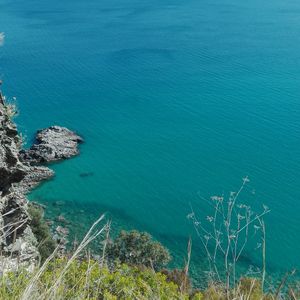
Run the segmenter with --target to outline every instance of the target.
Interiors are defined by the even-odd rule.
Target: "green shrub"
[[[48,257],[52,254],[56,247],[56,243],[53,239],[50,230],[49,226],[46,223],[43,217],[43,209],[40,207],[32,203],[30,203],[28,208],[28,212],[31,218],[30,226],[39,244],[38,247],[39,252],[41,256],[41,260],[42,262]]]
[[[62,273],[68,261],[66,257],[60,259],[56,259],[49,264],[41,276],[37,280],[30,296],[32,300],[64,299],[65,300],[82,299],[129,300],[155,299],[166,300],[170,299],[179,300],[189,300],[188,295],[181,294],[175,284],[167,281],[165,274],[157,273],[150,269],[141,269],[137,267],[132,267],[124,264],[116,266],[112,272],[105,266],[101,266],[97,261],[89,260],[82,261],[78,260],[73,261],[60,280],[59,277]],[[28,284],[30,277],[33,279],[34,275],[27,272],[20,273],[20,277],[16,274],[8,274],[4,276],[0,282],[0,300],[6,300],[19,299]]]
[[[227,300],[226,294],[223,288],[220,286],[213,284],[212,284],[204,291],[203,295],[203,299],[212,300]]]
[[[30,285],[32,288],[26,299],[35,300],[54,300],[58,299],[65,300],[138,300],[224,300],[233,299],[266,300],[276,299],[271,295],[264,295],[261,290],[259,280],[248,278],[242,279],[237,287],[230,291],[228,298],[223,285],[211,284],[205,291],[194,291],[190,294],[186,292],[180,292],[178,285],[168,280],[166,276],[160,272],[156,272],[151,269],[143,267],[130,266],[125,264],[117,264],[112,270],[96,261],[91,259],[76,259],[71,261],[66,257],[55,259],[46,265],[44,269],[38,268],[32,273],[25,270],[20,270],[14,273],[8,273],[2,276],[0,283],[0,300],[15,300],[20,299],[26,289]],[[283,299],[299,299],[292,296]],[[297,295],[296,287],[293,291],[293,295]],[[35,276],[40,272],[41,276]]]
[[[191,295],[190,298],[192,300],[205,300],[203,294],[199,291],[197,291]]]
[[[0,281],[0,300],[13,300],[20,299],[20,297],[28,284],[32,274],[31,274],[24,270],[17,272],[10,272],[0,277],[2,277]]]
[[[107,251],[108,258],[111,260],[118,260],[122,263],[126,263],[132,265],[142,265],[148,267],[152,267],[156,270],[160,270],[164,266],[171,260],[170,255],[167,249],[162,246],[159,242],[153,241],[151,235],[147,234],[149,233],[134,231],[127,232],[125,231],[121,231],[117,238],[113,241],[108,244]]]
[[[178,286],[180,291],[183,292],[190,292],[192,289],[192,287],[189,276],[186,274],[185,270],[181,269],[174,269],[172,270],[164,269],[160,272],[165,275],[166,275],[167,279],[167,281],[175,283]]]
[[[264,299],[263,297],[263,293],[260,280],[258,280],[254,278],[241,278],[240,283],[238,287],[238,289],[242,295],[246,296],[249,300],[257,300]]]

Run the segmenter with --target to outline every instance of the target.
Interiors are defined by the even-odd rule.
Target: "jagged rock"
[[[9,116],[7,108],[4,103],[0,103],[0,254],[0,274],[10,270],[15,270],[21,266],[28,268],[32,268],[34,264],[37,260],[39,255],[37,248],[37,242],[33,234],[29,224],[30,220],[27,210],[27,200],[24,195],[17,187],[30,172],[30,168],[22,163],[19,159],[19,149],[21,144],[16,127]]]
[[[19,138],[16,131],[13,130],[15,127],[6,113],[5,107],[0,103],[0,192],[2,195],[7,194],[12,184],[20,182],[25,176],[27,173],[27,168],[20,163],[18,158],[19,146]]]
[[[29,168],[28,172],[23,179],[19,185],[18,189],[24,193],[25,194],[27,193],[31,190],[37,187],[41,182],[49,179],[55,176],[54,171],[44,166],[29,166]]]
[[[61,255],[62,254],[65,252],[66,248],[66,246],[69,242],[68,237],[69,233],[69,229],[61,226],[57,226],[55,230],[55,232],[53,236],[54,240],[57,242],[58,246],[58,251]]]
[[[28,202],[24,195],[18,191],[12,188],[10,193],[4,197],[0,197],[0,243],[1,247],[0,266],[0,275],[8,271],[13,271],[22,266],[28,269],[33,269],[34,265],[38,262],[39,254],[37,247],[38,243],[30,227],[30,218],[27,209]]]
[[[25,150],[21,151],[20,155],[23,161],[27,161],[32,164],[50,162],[56,161],[68,158],[75,156],[79,154],[78,144],[84,141],[83,139],[75,133],[64,127],[56,126],[52,126],[48,128],[38,131],[36,137],[36,142],[29,150]]]
[[[54,172],[48,168],[41,166],[32,166],[20,160],[20,156],[19,155],[21,143],[19,135],[15,125],[10,118],[7,112],[5,105],[0,104],[0,194],[4,195],[8,194],[11,188],[18,186],[20,192],[27,192],[41,182],[54,176]]]
[[[25,268],[29,271],[33,271],[34,267],[39,259],[39,254],[37,250],[37,241],[31,230],[31,229],[28,225],[24,231],[22,235],[17,238],[14,243],[12,243],[8,246],[3,248],[0,263],[0,275],[10,271],[18,270],[20,267]]]

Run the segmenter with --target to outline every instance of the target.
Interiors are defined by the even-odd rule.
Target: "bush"
[[[42,262],[48,257],[52,254],[56,247],[56,243],[52,238],[49,226],[46,223],[43,217],[43,209],[40,207],[32,203],[30,203],[28,208],[28,212],[31,218],[30,226],[39,244],[38,247],[39,252],[41,256],[41,260]]]
[[[172,270],[164,269],[160,272],[165,275],[166,275],[167,279],[168,282],[172,282],[176,284],[181,292],[188,292],[192,290],[192,287],[191,282],[189,277],[183,269],[174,269]]]
[[[261,289],[259,280],[251,278],[243,278],[235,288],[230,290],[230,294],[227,296],[225,287],[220,284],[213,283],[206,289],[202,291],[195,290],[190,293],[184,291],[180,292],[178,285],[168,280],[167,276],[160,272],[156,272],[148,268],[143,268],[121,264],[116,264],[112,270],[104,264],[92,259],[77,259],[71,260],[66,257],[61,257],[53,260],[45,266],[38,268],[32,273],[25,269],[21,269],[17,272],[6,273],[0,280],[0,300],[10,300],[23,299],[24,291],[30,287],[30,292],[26,295],[25,299],[36,300],[54,300],[58,299],[67,300],[84,300],[88,299],[93,300],[151,300],[155,299],[164,300],[220,300],[237,299],[260,300],[289,299],[296,299],[298,290],[296,288],[290,291],[290,298],[283,297],[279,298],[272,295],[263,294]]]
[[[78,299],[79,300],[88,299],[117,300],[128,300],[155,299],[166,300],[170,299],[179,300],[189,300],[188,295],[181,294],[175,284],[167,281],[165,275],[146,268],[142,270],[137,267],[133,267],[123,264],[117,265],[112,272],[105,266],[101,266],[97,261],[91,260],[75,260],[72,262],[62,278],[58,280],[59,276],[63,273],[64,268],[68,262],[67,258],[56,259],[50,263],[42,274],[35,282],[34,288],[29,296],[31,300],[61,299],[68,300]],[[6,300],[19,299],[31,279],[35,276],[25,271],[19,275],[11,273],[4,276],[0,282],[0,300]]]
[[[159,242],[153,241],[151,235],[147,234],[149,233],[134,231],[127,232],[125,231],[121,231],[118,237],[113,241],[108,244],[107,249],[108,260],[118,260],[122,263],[126,263],[132,265],[141,266],[152,267],[156,270],[160,269],[167,264],[171,260],[170,255],[167,249],[162,246]]]
[[[241,294],[247,296],[249,300],[256,300],[263,299],[263,292],[261,286],[261,282],[258,280],[254,278],[241,278],[240,283],[238,288]]]

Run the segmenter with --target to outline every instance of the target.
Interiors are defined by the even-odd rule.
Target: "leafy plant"
[[[165,275],[166,275],[167,281],[175,283],[179,288],[180,291],[183,292],[188,292],[192,290],[192,285],[190,279],[187,275],[184,269],[174,269],[172,270],[164,269],[160,272]]]
[[[67,263],[68,265],[68,258],[59,258],[54,260],[47,264],[43,272],[39,278],[34,290],[30,294],[30,300],[63,299],[67,300],[80,299],[90,299],[123,300],[160,299],[162,300],[175,299],[189,300],[188,294],[181,294],[175,284],[166,280],[166,276],[160,273],[157,273],[150,269],[144,268],[142,271],[140,268],[129,266],[125,264],[116,265],[112,271],[106,266],[101,266],[98,261],[92,260],[83,260],[75,259],[70,265],[57,286],[56,281],[63,271]],[[35,274],[23,270],[19,273],[10,273],[5,275],[0,282],[0,300],[22,299],[22,293],[30,282],[30,279],[34,278]],[[36,273],[40,272],[37,268]]]
[[[122,263],[126,263],[132,265],[141,265],[154,268],[155,270],[159,270],[169,262],[171,258],[168,250],[164,247],[157,241],[153,241],[151,235],[145,232],[139,232],[134,230],[129,232],[121,231],[115,240],[111,241],[107,246],[107,255],[110,260],[118,260]]]
[[[31,222],[30,225],[33,232],[39,244],[38,247],[39,252],[41,256],[41,260],[42,262],[48,257],[52,254],[56,247],[56,243],[52,238],[49,226],[46,223],[43,217],[43,209],[34,204],[30,203],[28,208],[28,212],[31,218]]]

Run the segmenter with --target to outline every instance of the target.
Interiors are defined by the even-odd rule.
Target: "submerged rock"
[[[58,200],[56,201],[55,201],[51,204],[56,207],[64,206],[66,204],[65,201],[62,201]]]
[[[82,172],[84,173],[80,173],[79,176],[83,178],[88,177],[90,177],[94,175],[94,172]]]
[[[57,161],[69,158],[75,156],[79,154],[78,144],[83,142],[83,139],[75,133],[68,129],[64,127],[56,126],[51,126],[51,127],[38,131],[36,137],[36,143],[28,150],[22,150],[20,153],[22,160],[34,164]]]
[[[69,242],[68,237],[69,233],[69,229],[61,226],[57,226],[55,230],[55,234],[53,236],[54,240],[57,242],[58,246],[58,253],[62,254],[65,253],[66,249],[66,246]]]
[[[60,236],[64,237],[68,236],[69,232],[68,228],[63,227],[61,226],[57,226],[55,230],[56,230],[57,234],[62,235]]]
[[[63,215],[60,215],[56,217],[55,220],[57,222],[65,224],[70,224],[70,220],[69,222]]]

